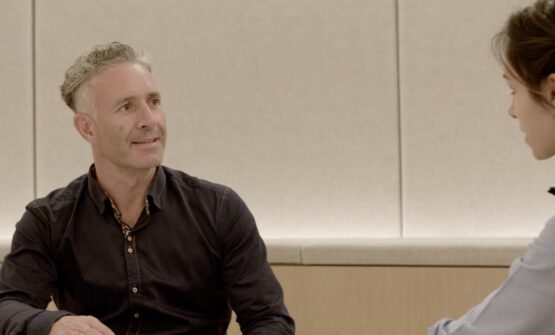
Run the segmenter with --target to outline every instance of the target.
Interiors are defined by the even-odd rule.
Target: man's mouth
[[[153,137],[155,138],[150,138],[138,140],[132,141],[132,144],[144,144],[153,143],[159,141],[159,138],[157,137]]]

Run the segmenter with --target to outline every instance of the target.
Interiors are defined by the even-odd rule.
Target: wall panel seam
[[[37,100],[36,96],[37,92],[36,87],[36,0],[31,0],[31,50],[32,84],[32,136],[33,174],[33,198],[37,198],[37,131],[36,112]]]
[[[401,100],[401,88],[400,45],[400,31],[399,8],[399,0],[394,0],[395,14],[395,40],[396,62],[396,87],[397,93],[396,97],[398,122],[398,156],[399,194],[399,229],[400,237],[404,238],[404,209],[403,166],[402,129]]]

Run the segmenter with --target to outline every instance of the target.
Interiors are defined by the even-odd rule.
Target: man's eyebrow
[[[116,101],[114,104],[116,106],[132,100],[134,100],[138,98],[138,96],[128,96]],[[151,99],[152,98],[160,98],[161,96],[162,95],[158,92],[151,92],[147,94],[147,98]]]
[[[115,105],[119,105],[120,104],[128,101],[134,99],[134,97],[132,96],[128,96],[116,101],[115,104]]]

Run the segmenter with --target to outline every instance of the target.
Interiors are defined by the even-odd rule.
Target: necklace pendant
[[[122,226],[122,231],[125,238],[126,238],[130,235],[131,231],[129,228],[130,227],[125,226],[123,228]]]

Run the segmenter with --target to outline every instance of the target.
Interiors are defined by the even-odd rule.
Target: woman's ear
[[[545,82],[544,83],[546,92],[550,103],[555,106],[555,73],[551,73],[547,78]]]
[[[94,121],[90,115],[83,113],[75,113],[73,120],[74,126],[79,133],[86,141],[90,143],[94,137]]]

